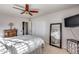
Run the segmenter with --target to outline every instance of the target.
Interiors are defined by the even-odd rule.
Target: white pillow
[[[4,38],[3,30],[1,30],[0,33],[0,42],[4,43],[3,36]]]
[[[0,37],[0,42],[4,43],[5,44],[4,38],[2,37]]]

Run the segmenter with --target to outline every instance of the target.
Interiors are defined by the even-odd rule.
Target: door
[[[28,22],[22,22],[22,25],[23,29],[22,27],[23,31],[23,35],[27,35],[28,33]]]

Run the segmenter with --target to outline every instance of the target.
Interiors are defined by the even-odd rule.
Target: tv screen
[[[64,19],[65,25],[65,27],[75,27],[79,26],[79,15],[74,15],[76,16],[72,16]]]

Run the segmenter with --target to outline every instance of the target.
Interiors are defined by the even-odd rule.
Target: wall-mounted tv
[[[78,27],[79,25],[79,15],[74,15],[76,16],[72,16],[64,19],[65,28],[66,27]]]

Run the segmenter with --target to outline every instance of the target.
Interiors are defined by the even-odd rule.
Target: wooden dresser
[[[8,30],[4,30],[4,37],[10,37],[17,36],[17,30],[15,29],[6,29]]]

